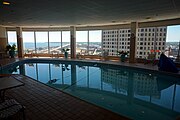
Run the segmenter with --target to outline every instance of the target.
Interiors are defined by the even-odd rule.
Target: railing
[[[105,58],[99,55],[77,55],[77,59],[86,59],[101,60],[106,60],[115,61],[119,61],[120,58],[117,56],[108,56]],[[24,57],[45,57],[60,58],[64,58],[64,54],[52,54],[38,53],[26,53],[25,55],[24,53]],[[69,57],[70,59],[70,54]]]
[[[25,52],[24,57],[58,57],[63,58],[65,56],[62,54],[52,54],[38,53],[26,53]]]

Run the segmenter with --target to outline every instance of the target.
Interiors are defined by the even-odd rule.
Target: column
[[[74,59],[76,58],[76,28],[73,26],[71,26],[70,29],[70,39],[72,40],[70,40],[71,54],[71,58]]]
[[[7,39],[6,28],[2,27],[0,27],[0,52],[5,52],[6,51],[6,47],[8,43]]]
[[[136,22],[132,22],[131,25],[131,30],[130,45],[130,52],[129,63],[135,63],[136,61],[136,57],[135,59],[136,55],[136,48],[137,50],[136,46],[137,32],[138,27],[138,23]]]
[[[87,50],[89,56],[89,38],[90,40],[89,33],[89,29],[87,35],[87,41],[88,39],[87,43],[88,41]]]
[[[18,57],[21,58],[22,58],[24,54],[23,51],[23,45],[22,32],[22,28],[18,27],[16,28],[17,36],[17,43],[18,53]]]

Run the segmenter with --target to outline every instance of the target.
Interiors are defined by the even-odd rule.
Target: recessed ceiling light
[[[6,5],[10,5],[10,2],[4,1],[3,4]]]

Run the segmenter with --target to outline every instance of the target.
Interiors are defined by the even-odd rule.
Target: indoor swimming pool
[[[26,62],[12,65],[1,70],[2,73],[20,74],[28,76],[35,80],[43,83],[77,97],[81,99],[89,102],[114,112],[128,117],[133,119],[140,120],[148,120],[155,119],[162,120],[164,119],[169,120],[176,119],[180,114],[180,84],[179,77],[168,75],[158,73],[146,70],[119,66],[106,64],[86,62],[61,62]]]

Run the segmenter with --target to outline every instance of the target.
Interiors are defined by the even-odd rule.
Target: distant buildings
[[[178,62],[179,61],[178,57],[179,51],[179,45],[180,43],[178,42],[166,42],[166,44],[165,55],[173,59],[173,60]]]
[[[157,59],[162,51],[163,53],[165,49],[167,27],[151,27],[149,28],[140,28],[138,29],[137,40],[137,58],[147,58],[149,54],[156,54]],[[129,51],[130,47],[130,33],[131,33],[130,29],[118,29],[114,30],[103,30],[102,35],[102,41],[103,49],[108,51],[110,56],[117,56],[117,51]]]

